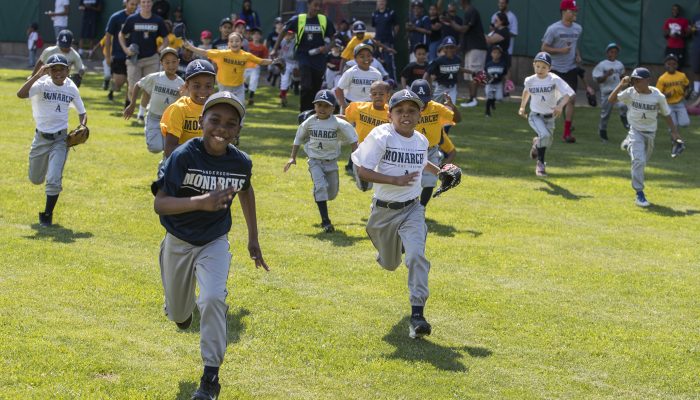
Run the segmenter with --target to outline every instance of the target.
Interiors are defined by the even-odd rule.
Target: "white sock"
[[[139,106],[138,117],[140,118],[144,117],[144,110],[142,106],[140,104]]]
[[[699,92],[700,92],[700,81],[694,81],[693,86],[694,84],[694,91]]]

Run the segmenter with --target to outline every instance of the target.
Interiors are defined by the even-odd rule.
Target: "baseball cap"
[[[577,5],[575,0],[562,0],[560,4],[560,11],[568,10],[577,11],[578,11]]]
[[[393,94],[389,101],[389,110],[393,109],[396,106],[403,102],[408,101],[415,103],[421,110],[424,106],[423,101],[419,98],[417,94],[408,89],[404,89]]]
[[[190,62],[187,66],[185,72],[185,80],[189,80],[189,79],[201,74],[208,74],[213,76],[217,75],[213,66],[209,61],[197,59]]]
[[[648,69],[641,67],[637,68],[635,68],[631,74],[630,77],[636,79],[647,79],[651,77],[651,75]]]
[[[276,23],[281,23],[283,22],[282,17],[276,17],[274,21]]]
[[[552,59],[549,53],[545,52],[538,52],[534,58],[534,61],[540,61],[545,63],[551,66],[552,60]]]
[[[410,90],[414,93],[417,94],[420,99],[423,103],[428,103],[432,98],[431,89],[430,85],[428,81],[423,79],[415,79],[410,86]]]
[[[373,46],[370,45],[365,43],[361,43],[354,48],[354,56],[357,56],[361,50],[362,50],[366,49],[370,51],[370,53],[373,53],[374,49]]]
[[[329,90],[327,90],[323,89],[325,90],[320,90],[315,96],[313,103],[324,102],[332,106],[336,106],[336,99],[334,94]]]
[[[61,48],[70,48],[73,41],[73,35],[71,31],[66,29],[59,31],[59,33],[57,39],[57,43],[60,49]]]
[[[418,6],[422,8],[424,7],[423,1],[421,0],[414,0],[411,2],[411,6]]]
[[[443,38],[438,47],[438,49],[449,46],[456,46],[456,42],[455,38],[449,35]]]
[[[355,21],[352,26],[352,30],[355,34],[356,33],[366,32],[366,25],[361,21]]]
[[[664,62],[666,62],[670,60],[674,60],[674,61],[678,62],[678,58],[676,54],[671,53],[665,56]]]
[[[219,26],[221,26],[228,23],[229,24],[234,25],[229,17],[225,17],[220,21]]]
[[[219,104],[227,104],[233,107],[237,111],[239,115],[241,120],[243,120],[245,113],[245,108],[241,100],[237,98],[234,94],[228,91],[221,91],[211,95],[206,101],[203,107],[202,116],[209,109],[213,106]]]
[[[52,66],[55,65],[63,65],[67,67],[69,65],[66,57],[60,54],[54,54],[47,59],[46,65]]]
[[[502,53],[503,53],[503,49],[500,45],[496,44],[496,45],[491,46],[490,50],[497,50],[501,52]]]
[[[208,30],[205,30],[201,32],[201,38],[204,39],[211,39],[213,36],[212,32]]]
[[[233,25],[235,26],[242,25],[247,25],[246,21],[242,19],[237,19],[234,23]]]
[[[164,56],[168,54],[172,54],[178,57],[178,53],[176,49],[169,47],[167,47],[160,51],[159,56],[161,60],[162,60]]]
[[[610,42],[606,47],[606,52],[613,48],[620,50],[620,47],[614,42]]]

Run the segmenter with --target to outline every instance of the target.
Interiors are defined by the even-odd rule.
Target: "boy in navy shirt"
[[[508,66],[507,57],[504,57],[504,50],[498,44],[491,47],[491,59],[485,63],[485,72],[487,76],[487,82],[485,89],[487,99],[486,106],[486,111],[485,115],[489,117],[491,116],[491,109],[495,110],[495,106],[496,100],[503,100],[504,84],[504,78],[507,74],[508,70]]]
[[[441,42],[438,48],[438,53],[442,50],[444,54],[436,58],[429,66],[424,78],[429,82],[436,81],[437,84],[433,94],[433,99],[441,103],[445,94],[449,95],[454,104],[457,100],[457,90],[458,74],[462,71],[460,58],[456,55],[457,43],[455,39],[451,36],[446,36]]]
[[[248,155],[230,144],[238,139],[245,110],[241,101],[229,92],[223,91],[210,96],[204,105],[200,122],[203,133],[202,138],[194,138],[177,148],[163,164],[158,180],[153,183],[151,189],[155,195],[154,208],[167,232],[161,244],[159,260],[164,291],[166,315],[181,329],[187,329],[190,325],[195,304],[200,310],[200,345],[204,368],[199,388],[193,395],[193,399],[217,399],[221,387],[218,378],[219,367],[223,361],[227,342],[227,282],[231,257],[227,235],[232,225],[230,209],[233,198],[238,195],[248,231],[248,248],[250,257],[256,266],[269,270],[263,258],[258,239],[255,197],[251,182],[252,162]],[[199,284],[199,296],[195,297],[195,284]]]

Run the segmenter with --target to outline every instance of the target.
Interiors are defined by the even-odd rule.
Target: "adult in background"
[[[682,69],[685,63],[685,54],[686,40],[687,36],[691,34],[689,23],[687,19],[681,16],[682,10],[681,6],[678,4],[672,4],[671,17],[665,20],[663,27],[664,36],[666,39],[665,57],[673,53],[678,59],[678,68]]]
[[[692,91],[690,96],[690,100],[700,98],[700,12],[692,18],[690,25],[690,33],[692,46],[690,50],[690,62],[693,70],[693,74],[691,77],[693,81]]]
[[[430,33],[431,25],[429,17],[425,13],[424,6],[421,0],[417,0],[412,2],[413,17],[410,21],[406,23],[406,30],[409,35],[409,48],[414,49],[417,44],[422,44],[429,45],[428,36]],[[411,62],[415,61],[415,55],[411,52],[410,59]]]
[[[252,9],[252,4],[251,0],[243,0],[241,12],[239,18],[245,21],[247,29],[253,30],[254,29],[261,29],[260,19],[258,13]]]
[[[69,9],[70,4],[69,0],[55,0],[54,11],[46,11],[45,14],[51,18],[54,26],[55,37],[58,38],[60,31],[67,29],[68,25],[68,21]]]
[[[451,25],[451,21],[455,21],[457,25],[463,25],[463,21],[461,17],[457,15],[457,6],[453,3],[449,3],[445,12],[440,15],[440,19],[442,24],[442,28],[441,35],[443,38],[448,36],[452,36],[456,40],[459,46],[461,40],[461,33],[455,30]],[[442,0],[438,0],[438,8],[442,9],[441,8]]]
[[[577,14],[576,0],[562,0],[560,4],[561,19],[548,27],[542,40],[541,50],[550,54],[552,59],[551,72],[562,78],[575,92],[578,86],[578,63],[582,61],[577,43],[582,33],[582,27],[575,22]],[[571,132],[571,127],[574,114],[575,96],[571,96],[565,108],[565,119],[563,141],[567,143],[575,143],[576,139]]]
[[[509,0],[498,0],[498,11],[493,14],[491,18],[491,24],[494,25],[496,24],[497,16],[500,13],[505,13],[509,22],[507,26],[510,34],[510,43],[508,48],[503,50],[507,50],[508,55],[512,55],[514,46],[514,39],[518,34],[518,20],[516,16],[513,12],[508,9],[509,5]]]
[[[152,12],[164,19],[169,19],[170,9],[170,5],[168,1],[166,0],[157,0],[153,3]]]
[[[119,42],[119,34],[128,16],[132,15],[136,10],[138,4],[138,0],[124,0],[124,9],[116,12],[110,16],[105,33],[105,49],[104,49],[106,60],[110,67],[112,75],[112,85],[109,91],[108,96],[109,100],[113,100],[113,92],[121,89],[127,78],[126,55]],[[127,92],[125,105],[128,105],[128,94]]]
[[[511,42],[509,27],[509,19],[505,13],[497,13],[496,22],[492,24],[491,31],[486,37],[486,41],[490,49],[497,44],[502,49],[508,49]],[[505,57],[507,64],[510,65],[510,57],[506,53]],[[486,58],[490,59],[490,55]]]
[[[377,0],[375,10],[372,14],[372,25],[375,29],[375,39],[390,49],[395,49],[395,38],[398,34],[399,28],[395,11],[387,7],[387,0]],[[395,55],[390,51],[383,51],[382,54],[384,64],[391,78],[396,80]]]
[[[429,39],[429,61],[431,62],[437,58],[438,46],[440,46],[442,39],[442,24],[440,20],[440,15],[439,10],[437,5],[431,4],[429,7],[428,16],[430,20],[430,34],[428,35]]]
[[[309,0],[308,5],[308,12],[294,16],[286,23],[285,30],[293,32],[296,38],[295,56],[298,63],[301,78],[300,87],[300,111],[305,111],[313,108],[314,97],[321,87],[326,66],[325,55],[329,50],[329,45],[335,33],[334,25],[325,15],[321,14],[322,0]],[[273,59],[279,47],[282,36],[279,36],[272,53]]]
[[[476,98],[478,86],[473,79],[473,74],[483,70],[485,65],[487,50],[487,45],[479,11],[472,5],[470,0],[462,0],[461,3],[464,13],[463,24],[459,24],[454,20],[450,20],[450,26],[463,35],[461,46],[464,57],[464,67],[468,72],[464,74],[464,78],[468,82],[469,90],[469,98],[468,102],[459,104],[464,107],[475,107],[478,103]]]
[[[119,42],[127,58],[126,63],[129,94],[134,86],[142,77],[152,73],[158,72],[160,64],[159,59],[159,49],[156,41],[159,36],[163,38],[161,49],[169,46],[168,31],[164,19],[152,12],[154,2],[151,0],[140,0],[140,13],[134,13],[127,18],[119,34]],[[143,115],[144,111],[140,105],[139,115]]]
[[[82,57],[85,48],[92,49],[93,45],[93,40],[95,39],[97,31],[97,24],[99,16],[102,10],[102,0],[80,0],[79,10],[83,12],[81,35],[79,42],[79,53]]]

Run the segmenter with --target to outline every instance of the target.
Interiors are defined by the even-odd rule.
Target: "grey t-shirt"
[[[327,160],[338,159],[341,149],[341,143],[345,143],[349,144],[358,142],[358,138],[352,125],[346,121],[332,116],[321,121],[315,114],[304,121],[298,128],[294,141],[294,145],[304,145],[304,149],[309,158]]]
[[[552,60],[551,70],[561,72],[567,72],[577,67],[576,62],[576,51],[578,39],[580,38],[582,31],[581,25],[574,23],[569,27],[563,24],[561,20],[548,27],[542,40],[543,43],[551,47],[560,48],[571,46],[570,52],[563,54],[551,54]]]
[[[612,92],[619,83],[625,71],[624,65],[619,60],[611,61],[607,59],[598,63],[592,72],[592,77],[596,79],[601,78],[606,75],[608,70],[612,70],[613,72],[606,80],[599,84],[601,93],[608,94]]]

